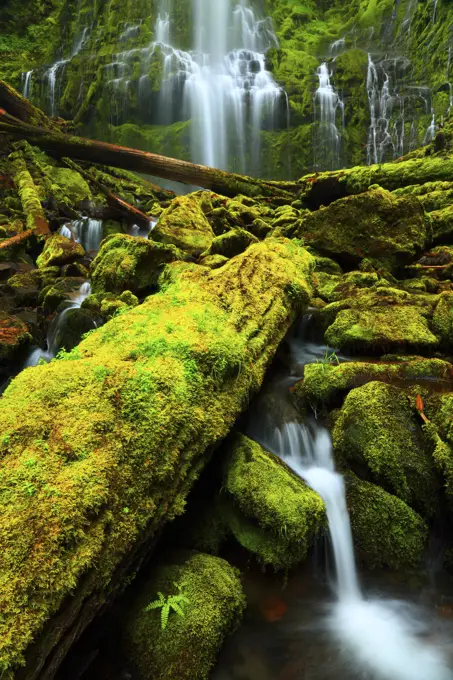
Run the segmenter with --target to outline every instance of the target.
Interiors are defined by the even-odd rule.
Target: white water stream
[[[280,457],[324,499],[335,566],[335,577],[332,585],[336,598],[328,618],[328,627],[332,638],[338,642],[343,654],[353,661],[354,677],[372,680],[453,680],[453,673],[441,644],[428,643],[425,639],[430,632],[421,610],[405,602],[366,598],[360,587],[355,561],[353,541],[343,478],[335,469],[330,433],[315,421],[305,422],[288,420],[288,412],[282,418],[275,407],[269,412],[251,420],[250,434]],[[326,348],[295,338],[290,343],[292,362],[299,372],[301,366],[324,354]],[[279,385],[283,395],[295,378],[286,378]],[[278,399],[278,392],[273,396]]]
[[[80,243],[86,251],[98,251],[103,237],[103,221],[85,217],[80,220],[76,220],[61,227],[59,233],[69,239]]]
[[[337,123],[344,127],[344,105],[338,94],[331,83],[331,76],[327,63],[323,62],[317,70],[317,75],[319,84],[314,96],[314,103],[316,127],[314,153],[315,167],[322,169],[336,169],[340,164],[341,135]]]

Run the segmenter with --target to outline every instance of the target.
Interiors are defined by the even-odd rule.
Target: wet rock
[[[387,492],[379,486],[362,480],[349,472],[346,476],[346,496],[357,559],[368,569],[383,568],[387,567],[393,570],[413,568],[420,565],[427,543],[427,525],[420,515],[399,498]]]
[[[81,245],[59,234],[55,234],[46,241],[43,252],[37,259],[37,264],[39,268],[69,264],[85,256],[85,251]]]
[[[59,327],[58,337],[56,343],[59,349],[63,349],[69,351],[78,345],[84,335],[96,327],[96,318],[90,310],[79,308],[73,308],[66,311]]]
[[[39,295],[39,301],[46,315],[56,311],[61,304],[66,301],[70,301],[79,291],[85,280],[78,277],[66,277],[58,280],[42,289]]]
[[[396,387],[374,381],[355,389],[348,394],[336,420],[333,432],[333,441],[336,453],[355,470],[360,470],[362,478],[366,474],[369,480],[379,485],[416,509],[425,517],[431,517],[438,509],[440,485],[424,441],[422,431],[404,391]]]
[[[97,256],[93,262],[91,268],[93,292],[103,292],[121,293],[128,290],[136,294],[144,293],[157,284],[158,278],[165,264],[185,257],[175,246],[118,234],[105,239]]]
[[[241,584],[240,573],[223,559],[202,553],[191,552],[174,556],[173,561],[156,569],[144,587],[131,613],[127,615],[125,633],[127,657],[138,667],[140,680],[207,680],[226,636],[233,632],[239,624],[246,603]],[[179,603],[184,616],[171,611],[164,631],[161,624],[162,607],[148,611],[145,607],[158,598],[158,591],[165,597],[183,595]]]
[[[5,363],[16,359],[20,354],[30,343],[32,339],[27,325],[17,317],[9,315],[4,312],[0,311],[0,363]]]
[[[222,506],[221,515],[228,529],[240,544],[251,552],[264,564],[270,564],[276,569],[287,569],[304,560],[316,536],[325,525],[325,515],[324,504],[319,495],[310,488],[277,458],[244,435],[237,435],[231,446],[231,452],[226,462],[223,490],[229,503]]]

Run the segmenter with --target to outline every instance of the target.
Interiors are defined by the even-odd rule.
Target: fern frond
[[[161,626],[163,631],[166,629],[170,612],[170,605],[167,601],[162,609],[161,614]]]
[[[156,600],[150,603],[145,607],[145,611],[149,611],[157,609],[163,606],[163,605],[162,601],[158,600]]]
[[[180,616],[184,617],[185,615],[185,614],[182,608],[178,603],[173,601],[171,604],[171,608]]]

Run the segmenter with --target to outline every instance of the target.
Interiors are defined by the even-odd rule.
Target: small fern
[[[185,614],[183,607],[184,604],[190,604],[190,600],[185,596],[182,590],[184,584],[181,584],[174,583],[179,593],[165,597],[162,592],[158,591],[158,598],[146,606],[145,611],[150,611],[158,609],[161,609],[161,626],[162,632],[166,630],[171,611],[173,611],[180,616],[184,618]]]
[[[339,365],[340,361],[336,353],[331,351],[330,355],[327,348],[322,358],[316,360],[316,363],[321,365],[325,367],[329,366],[333,364]]]

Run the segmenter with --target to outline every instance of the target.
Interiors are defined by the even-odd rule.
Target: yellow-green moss
[[[243,252],[252,244],[258,242],[258,239],[249,232],[243,229],[236,228],[231,230],[226,233],[214,238],[209,248],[204,255],[221,255],[228,258],[233,257]]]
[[[177,259],[181,259],[183,255],[175,246],[156,242],[123,234],[116,234],[108,237],[104,240],[91,268],[93,292],[102,292],[121,293],[127,290],[140,294],[145,292],[156,286],[160,274],[164,265]]]
[[[308,549],[313,543],[316,536],[325,525],[325,511],[322,499],[278,460],[258,444],[243,435],[237,435],[231,446],[231,452],[226,463],[223,487],[235,506],[226,515],[229,528],[240,543],[257,556],[259,560],[276,568],[289,568],[306,558]]]
[[[439,485],[422,432],[403,390],[377,381],[373,381],[361,387],[354,389],[348,394],[336,420],[333,432],[333,441],[336,453],[354,468],[360,470],[366,470],[371,480],[417,509],[425,516],[430,516],[436,511],[438,504],[437,494]]]
[[[347,501],[350,517],[354,543],[357,559],[369,569],[386,567],[395,570],[417,567],[421,562],[427,541],[427,525],[421,516],[400,499],[374,484],[361,480],[350,472],[346,475],[347,491]]]
[[[199,253],[208,249],[214,237],[214,232],[202,209],[196,194],[185,196],[180,196],[173,200],[170,205],[162,214],[157,225],[151,234],[151,238],[165,244],[172,244],[190,253]]]
[[[55,234],[47,239],[43,251],[36,260],[38,268],[46,268],[54,266],[59,266],[71,263],[84,256],[85,252],[81,245],[59,234]]]
[[[298,312],[305,308],[310,298],[311,256],[293,243],[281,239],[255,245],[217,271],[173,263],[164,290],[128,312],[119,315],[91,334],[74,350],[49,364],[26,369],[12,382],[0,400],[0,542],[2,546],[0,557],[0,669],[6,674],[23,662],[26,648],[35,640],[43,659],[50,651],[43,626],[71,593],[79,605],[90,596],[90,607],[101,606],[115,570],[128,554],[184,509],[185,498],[211,450],[224,438],[263,380],[266,368]],[[77,615],[77,604],[60,622],[51,648]]]
[[[8,362],[12,360],[30,343],[32,339],[26,324],[16,317],[8,315],[4,312],[0,311],[0,363]]]
[[[240,581],[240,573],[222,559],[201,553],[187,553],[170,563],[157,568],[144,587],[132,611],[127,617],[125,630],[127,655],[137,668],[142,680],[207,680],[226,636],[233,632],[240,622],[246,604]],[[166,629],[161,630],[161,609],[145,611],[147,604],[156,599],[158,590],[166,596],[179,594],[175,584],[181,585],[181,591],[190,602],[181,604],[185,615],[180,616],[174,612],[170,615]]]

